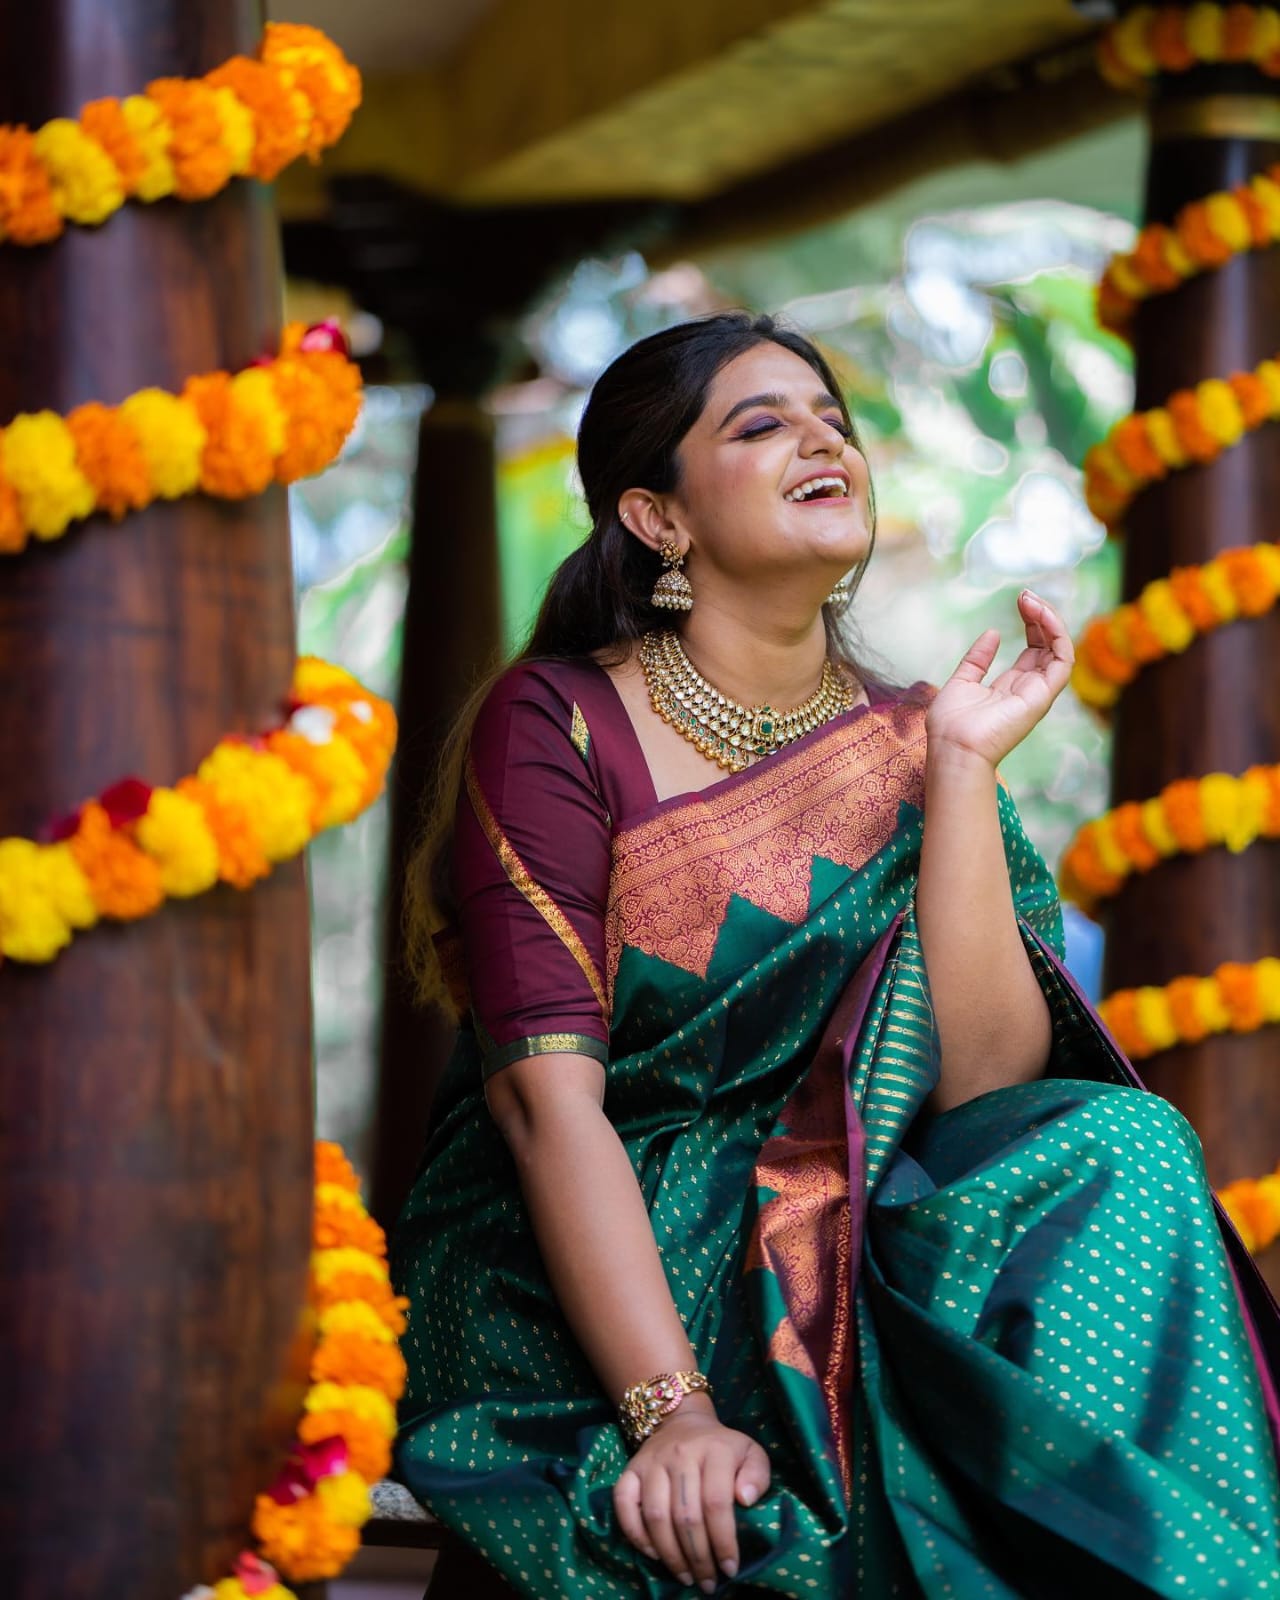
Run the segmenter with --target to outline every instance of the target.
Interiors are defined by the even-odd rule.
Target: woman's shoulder
[[[566,744],[589,766],[595,770],[598,735],[604,735],[609,748],[616,744],[620,705],[616,691],[606,671],[591,658],[538,658],[520,660],[507,667],[490,685],[478,709],[472,737],[488,750],[523,748],[540,750],[545,754]]]
[[[595,693],[604,674],[592,659],[531,658],[516,661],[503,670],[490,685],[481,704],[480,714],[484,716],[518,707],[527,707],[558,710],[571,707],[585,695]]]

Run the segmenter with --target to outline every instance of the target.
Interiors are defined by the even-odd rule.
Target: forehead
[[[808,405],[826,387],[817,372],[799,355],[772,342],[757,344],[731,360],[718,372],[709,389],[707,413],[720,407],[717,417],[739,400],[755,393],[774,392]]]

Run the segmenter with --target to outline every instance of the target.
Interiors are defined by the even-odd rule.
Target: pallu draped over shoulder
[[[457,817],[455,987],[466,1018],[438,1097],[423,1167],[393,1242],[398,1288],[412,1300],[396,1475],[526,1597],[675,1596],[679,1583],[627,1543],[615,1523],[611,1492],[628,1459],[614,1410],[561,1315],[542,1266],[509,1153],[483,1102],[484,1076],[521,1057],[571,1049],[606,1064],[605,1104],[643,1192],[671,1292],[723,1422],[761,1441],[772,1462],[772,1488],[739,1516],[741,1571],[720,1593],[778,1597],[1231,1597],[1280,1596],[1274,1371],[1280,1366],[1276,1306],[1210,1199],[1198,1140],[1174,1108],[1143,1089],[1061,965],[1060,913],[1052,882],[1003,789],[998,800],[1017,918],[1054,1021],[1047,1075],[930,1116],[939,1052],[913,907],[924,805],[925,691],[882,694],[780,752],[699,792],[657,802],[627,714],[608,676],[592,662],[522,664],[492,690],[477,722]]]

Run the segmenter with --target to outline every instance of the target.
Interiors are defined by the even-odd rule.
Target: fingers
[[[659,1559],[659,1552],[650,1537],[645,1524],[641,1506],[642,1486],[639,1474],[629,1470],[622,1474],[614,1490],[614,1506],[619,1526],[627,1539],[651,1559]]]
[[[739,1563],[735,1508],[736,1466],[731,1455],[726,1454],[708,1461],[703,1475],[702,1500],[705,1525],[714,1562],[725,1575],[732,1578],[736,1575]]]
[[[677,1537],[686,1557],[686,1570],[692,1572],[694,1579],[707,1593],[714,1589],[716,1581],[715,1564],[705,1523],[700,1463],[695,1461],[680,1465],[674,1483],[676,1502],[672,1511]]]
[[[969,649],[952,674],[952,678],[974,683],[980,683],[993,662],[1000,640],[998,632],[993,629],[986,629]]]
[[[641,1504],[644,1524],[651,1547],[656,1549],[658,1557],[682,1584],[689,1585],[693,1580],[693,1574],[672,1522],[672,1490],[670,1477],[665,1469],[659,1466],[650,1470],[644,1480]]]
[[[1050,650],[1056,659],[1071,665],[1074,661],[1074,649],[1066,625],[1049,604],[1029,590],[1024,590],[1018,597],[1018,607],[1023,619],[1028,643],[1031,647]]]
[[[771,1483],[771,1469],[768,1456],[760,1445],[752,1440],[737,1470],[735,1481],[735,1495],[739,1503],[746,1507],[753,1504],[765,1493]]]

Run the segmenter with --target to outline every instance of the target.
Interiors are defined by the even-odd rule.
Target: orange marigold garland
[[[1192,389],[1176,391],[1162,407],[1128,416],[1112,428],[1106,440],[1090,449],[1084,461],[1085,497],[1091,512],[1113,532],[1126,507],[1144,487],[1165,477],[1170,470],[1210,462],[1252,430],[1280,416],[1280,364],[1268,358],[1251,373],[1236,373],[1226,379],[1208,378]]]
[[[1108,265],[1098,288],[1097,308],[1100,324],[1120,336],[1126,336],[1139,303],[1152,295],[1168,291],[1201,272],[1219,267],[1236,254],[1280,242],[1280,163],[1229,191],[1220,191],[1187,204],[1177,213],[1172,224],[1154,223],[1144,226],[1133,249],[1115,256]]]
[[[1110,708],[1143,666],[1186,649],[1196,637],[1238,617],[1257,617],[1271,608],[1280,596],[1280,545],[1269,542],[1227,550],[1203,565],[1176,568],[1165,578],[1151,581],[1135,599],[1090,622],[1077,644],[1077,656],[1072,685],[1080,698],[1100,711]]]
[[[1190,5],[1138,6],[1105,30],[1099,41],[1098,60],[1103,77],[1118,89],[1137,89],[1151,76],[1184,72],[1200,63],[1250,63],[1267,76],[1280,76],[1280,17],[1271,7],[1240,4],[1195,3]]]
[[[1280,1022],[1280,959],[1268,957],[1254,963],[1224,963],[1208,978],[1181,976],[1168,984],[1117,991],[1101,1002],[1098,1011],[1127,1055],[1134,1059],[1142,1059],[1181,1043],[1197,1043],[1210,1035],[1228,1032],[1253,1032],[1265,1024]]]
[[[1259,765],[1237,777],[1220,773],[1201,778],[1174,781],[1150,801],[1126,803],[1083,825],[1063,857],[1059,878],[1064,896],[1089,911],[1099,900],[1114,895],[1133,872],[1146,872],[1165,859],[1180,853],[1198,853],[1211,846],[1224,846],[1237,854],[1259,838],[1280,838],[1280,765]]]
[[[1280,1234],[1280,1166],[1275,1171],[1257,1179],[1239,1179],[1220,1190],[1217,1197],[1251,1253],[1259,1253],[1273,1243]]]
[[[1132,871],[1146,872],[1170,855],[1221,845],[1238,851],[1260,837],[1280,837],[1280,767],[1257,766],[1238,778],[1224,773],[1174,782],[1152,799],[1120,805],[1082,828],[1062,861],[1063,892],[1086,906],[1118,891]],[[1262,615],[1280,599],[1280,544],[1267,542],[1223,551],[1202,565],[1184,567],[1146,585],[1136,599],[1091,622],[1079,644],[1073,682],[1082,699],[1099,709],[1110,707],[1143,666],[1186,649],[1195,637],[1235,618]],[[1133,496],[1174,469],[1211,461],[1246,433],[1280,416],[1280,362],[1266,359],[1252,372],[1211,379],[1174,394],[1163,406],[1124,418],[1085,459],[1085,492],[1091,510],[1113,531]],[[1280,168],[1226,193],[1211,195],[1182,209],[1171,226],[1145,227],[1133,250],[1112,260],[1100,288],[1097,311],[1103,324],[1123,334],[1140,300],[1175,288],[1196,273],[1220,266],[1234,254],[1280,240]],[[1182,976],[1165,985],[1122,990],[1104,1000],[1099,1009],[1125,1051],[1136,1059],[1227,1031],[1248,1032],[1280,1020],[1280,959],[1268,957],[1251,963],[1224,963],[1209,977]],[[1100,48],[1101,69],[1113,81],[1131,87],[1149,75],[1187,70],[1198,61],[1250,62],[1269,75],[1280,75],[1280,14],[1267,6],[1195,4],[1188,7],[1136,7],[1105,33]]]
[[[359,413],[361,381],[336,322],[306,326],[295,322],[284,329],[278,354],[234,374],[218,372],[191,377],[177,396],[155,388],[137,392],[114,408],[91,402],[62,417],[51,411],[18,415],[0,430],[0,554],[20,553],[31,537],[46,541],[60,537],[72,522],[98,512],[117,519],[152,502],[197,492],[235,500],[259,493],[272,482],[287,483],[322,470],[337,456]]]
[[[125,100],[106,98],[84,105],[77,120],[58,118],[33,131],[21,126],[0,126],[0,241],[32,246],[58,238],[66,223],[100,225],[128,199],[150,202],[172,195],[184,200],[201,200],[219,191],[234,177],[274,178],[284,166],[304,154],[313,160],[343,134],[361,97],[360,73],[318,28],[273,22],[266,27],[255,58],[236,57],[199,79],[158,79]]]
[[[40,841],[0,837],[0,958],[35,963],[51,961],[78,930],[92,928],[100,919],[135,920],[156,911],[166,898],[192,897],[221,881],[242,889],[268,873],[274,864],[300,852],[317,832],[352,819],[380,793],[395,741],[396,722],[392,708],[340,668],[310,657],[298,661],[284,724],[254,738],[229,736],[203,761],[195,774],[169,789],[126,778],[45,829]],[[331,1208],[325,1215],[345,1238],[350,1222]]]
[[[257,1548],[240,1554],[231,1577],[191,1591],[183,1600],[295,1600],[280,1578],[303,1584],[336,1576],[358,1550],[361,1528],[371,1512],[369,1486],[387,1472],[395,1429],[395,1407],[405,1383],[405,1364],[398,1347],[407,1302],[393,1293],[387,1268],[385,1235],[363,1206],[355,1173],[337,1144],[316,1143],[315,1202],[309,1296],[317,1336],[311,1360],[310,1381],[290,1458],[268,1489],[256,1499],[251,1526]]]

